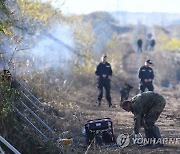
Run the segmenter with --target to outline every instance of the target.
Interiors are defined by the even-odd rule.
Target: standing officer
[[[155,123],[159,117],[165,106],[166,102],[163,96],[157,93],[156,93],[149,91],[137,95],[132,98],[131,100],[127,100],[122,103],[121,106],[123,109],[129,112],[130,110],[134,115],[134,127],[135,139],[138,139],[140,136],[139,132],[140,130],[140,126],[143,126],[145,131],[145,135],[148,141],[146,145],[143,146],[155,148],[164,146],[161,139],[161,136],[159,128],[156,125],[155,127]]]
[[[154,51],[154,48],[156,43],[154,39],[153,38],[150,42],[150,51]]]
[[[142,51],[142,43],[143,45],[142,39],[138,39],[137,43],[138,49],[137,51],[141,53]]]
[[[97,80],[98,96],[97,102],[99,107],[101,105],[101,101],[103,96],[103,87],[105,88],[106,92],[106,98],[108,102],[110,108],[112,106],[110,92],[110,83],[112,75],[112,71],[111,66],[107,61],[107,56],[105,53],[102,57],[102,60],[97,66],[95,73],[98,77]]]
[[[154,75],[153,69],[151,68],[152,64],[153,64],[151,60],[150,59],[145,61],[145,65],[140,68],[138,76],[140,79],[140,89],[141,93],[145,91],[146,87],[149,91],[153,91],[154,89],[153,83]]]

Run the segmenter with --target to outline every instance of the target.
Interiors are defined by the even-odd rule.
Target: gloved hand
[[[138,144],[139,145],[143,143],[143,138],[141,134],[139,133],[137,134],[135,134],[134,143],[134,144]]]
[[[144,82],[149,82],[149,80],[148,79],[144,79]]]
[[[148,82],[152,82],[152,79],[148,79]]]
[[[105,74],[102,75],[104,79],[105,78],[108,76]]]

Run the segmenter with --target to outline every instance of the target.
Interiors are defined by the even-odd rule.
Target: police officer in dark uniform
[[[156,43],[154,39],[153,38],[150,42],[150,51],[154,51],[154,47]]]
[[[110,108],[112,106],[110,92],[110,83],[113,71],[112,73],[112,71],[110,63],[107,62],[107,56],[105,53],[102,57],[102,62],[100,62],[97,66],[95,73],[98,76],[97,81],[98,94],[98,98],[97,101],[99,107],[101,105],[101,101],[103,96],[103,87],[105,88],[106,92],[106,98],[108,102]]]
[[[142,39],[138,39],[137,44],[138,48],[138,52],[142,52],[142,43],[143,45]]]
[[[151,67],[152,63],[153,64],[151,60],[150,59],[145,61],[145,65],[140,68],[139,71],[138,77],[140,78],[140,89],[141,93],[145,91],[146,87],[149,91],[153,91],[154,89],[153,83],[154,75],[153,69]]]
[[[145,135],[147,139],[147,142],[149,138],[149,143],[148,143],[144,146],[155,148],[164,146],[161,139],[161,136],[159,128],[156,125],[155,127],[155,123],[159,117],[164,108],[166,104],[166,102],[163,96],[159,94],[154,92],[149,91],[137,95],[132,98],[131,100],[127,100],[122,103],[121,106],[123,109],[129,112],[130,110],[134,115],[134,128],[135,138],[137,138],[140,136],[139,131],[140,131],[140,127],[143,126],[145,131]],[[151,139],[155,139],[155,141],[154,141]]]

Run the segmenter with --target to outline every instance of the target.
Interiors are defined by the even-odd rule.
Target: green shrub
[[[172,39],[166,43],[165,48],[165,49],[170,50],[179,50],[180,48],[180,40],[179,40],[175,38]]]

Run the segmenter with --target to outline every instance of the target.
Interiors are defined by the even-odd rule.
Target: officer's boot
[[[147,143],[141,147],[152,147],[153,145],[152,141],[153,143],[153,135],[154,135],[152,130],[144,129],[145,131],[146,141]]]
[[[109,107],[112,107],[112,105],[111,101],[108,101]]]
[[[151,147],[153,148],[164,147],[164,144],[162,142],[160,131],[158,127],[154,127],[153,130],[153,135],[156,140],[156,143]]]
[[[97,100],[97,102],[96,102],[100,108],[101,105],[101,101]]]

